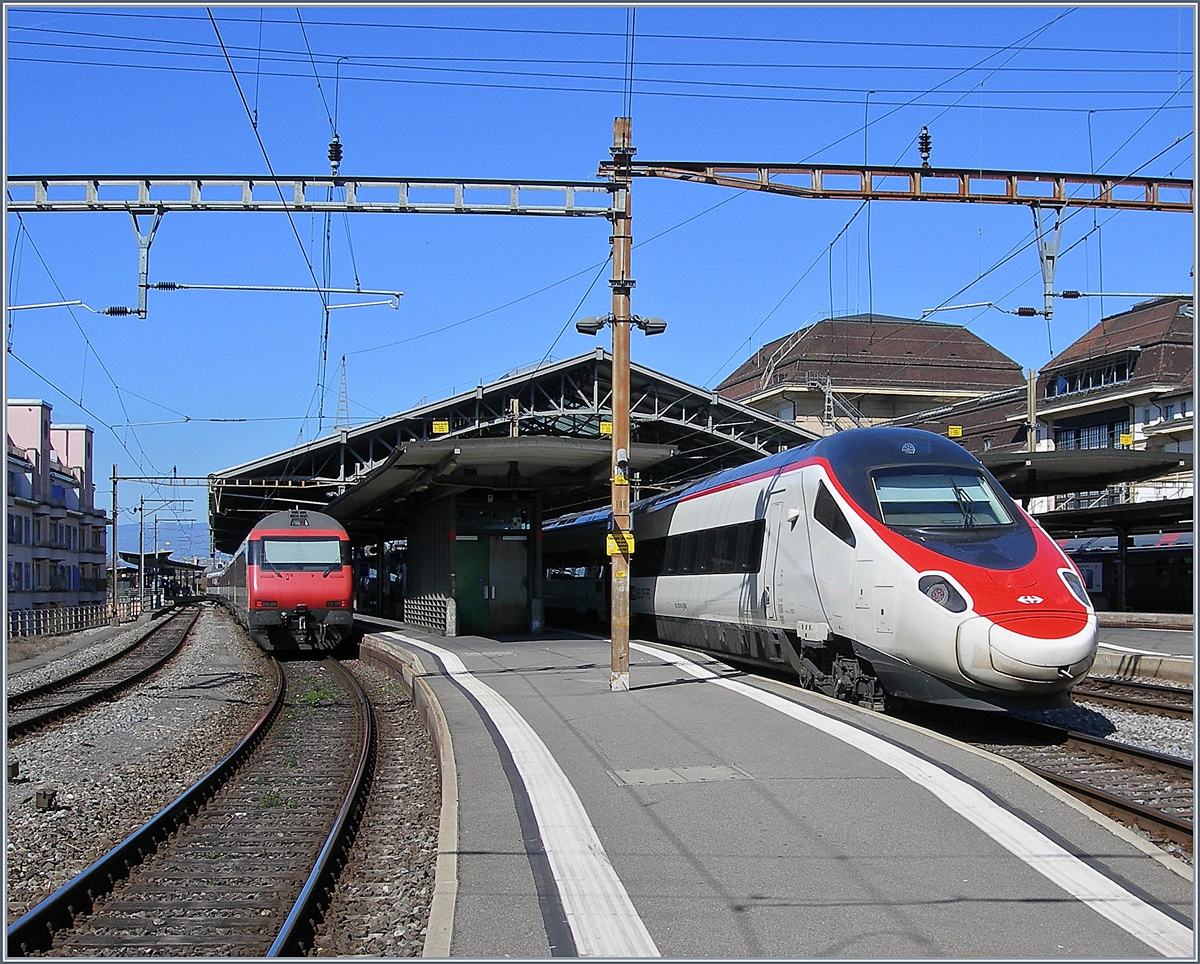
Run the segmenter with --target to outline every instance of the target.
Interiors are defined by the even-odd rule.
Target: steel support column
[[[117,532],[118,504],[117,498],[118,484],[117,466],[115,463],[112,468],[112,561],[112,573],[111,596],[112,604],[111,625],[115,627],[120,625],[118,609],[118,577],[119,561]]]

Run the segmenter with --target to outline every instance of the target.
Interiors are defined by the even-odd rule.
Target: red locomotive
[[[349,636],[353,621],[353,573],[350,542],[346,531],[333,517],[317,512],[298,509],[273,513],[258,522],[224,570],[209,577],[210,591],[230,608],[263,650],[292,649],[332,649]]]

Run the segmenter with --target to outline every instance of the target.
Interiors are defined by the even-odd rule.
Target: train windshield
[[[347,564],[348,543],[335,538],[291,538],[264,538],[258,541],[257,563],[270,568],[294,570],[322,570]]]
[[[967,470],[936,469],[930,470],[877,471],[872,477],[883,521],[890,526],[953,528],[967,528],[1011,525],[1013,520],[983,475]]]

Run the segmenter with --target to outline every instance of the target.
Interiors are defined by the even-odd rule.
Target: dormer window
[[[1046,381],[1045,397],[1052,398],[1101,388],[1126,382],[1131,379],[1135,367],[1132,358],[1127,358],[1117,361],[1111,360],[1072,370],[1064,371]]]

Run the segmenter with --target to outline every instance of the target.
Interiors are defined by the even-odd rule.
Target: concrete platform
[[[361,655],[375,662],[400,665],[440,736],[450,794],[444,801],[438,877],[427,955],[482,958],[568,956],[708,958],[1194,958],[1192,870],[1009,763],[902,723],[781,684],[748,678],[710,659],[658,644],[632,646],[629,693],[609,693],[609,643],[560,633],[529,639],[445,638],[370,619],[379,630],[363,640]]]
[[[1097,674],[1160,679],[1189,686],[1193,685],[1196,638],[1192,628],[1174,628],[1147,621],[1111,621],[1102,619],[1098,633],[1099,648],[1092,672]]]

